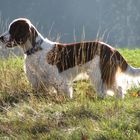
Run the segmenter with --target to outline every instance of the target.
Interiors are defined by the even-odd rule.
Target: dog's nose
[[[4,36],[0,36],[0,41],[3,42],[4,42]]]

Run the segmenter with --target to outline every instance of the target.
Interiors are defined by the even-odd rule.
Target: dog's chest
[[[26,57],[25,60],[25,71],[27,75],[43,75],[44,71],[47,71],[45,70],[47,67],[47,62],[45,60],[45,54],[42,50],[41,52],[37,52],[37,53]]]

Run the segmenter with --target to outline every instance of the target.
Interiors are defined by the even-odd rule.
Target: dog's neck
[[[45,40],[41,34],[34,28],[32,28],[32,31],[30,37],[26,42],[26,43],[22,45],[23,50],[26,55],[28,55],[28,56],[33,54],[37,52],[42,50],[43,48],[42,49],[42,44],[44,41]]]
[[[41,45],[42,44],[44,40],[41,38],[38,39],[37,38],[34,44],[30,42],[32,41],[28,40],[27,41],[24,48],[25,48],[24,51],[25,54],[28,55],[28,56],[33,54],[43,49]]]
[[[49,48],[54,44],[56,43],[49,40],[48,39],[43,37],[36,29],[34,26],[32,29],[32,33],[30,37],[26,42],[23,46],[22,44],[22,47],[25,55],[26,54],[28,56],[29,56],[35,53],[44,49],[44,44],[43,46],[44,43],[49,44],[47,45],[45,45],[45,47],[47,46],[47,49],[51,49]]]

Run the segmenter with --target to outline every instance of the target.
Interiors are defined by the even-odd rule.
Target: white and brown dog
[[[11,48],[15,46],[19,46],[23,49],[25,56],[25,71],[29,81],[36,90],[41,89],[42,85],[46,87],[52,86],[59,92],[63,92],[68,94],[68,96],[72,98],[73,94],[72,82],[77,79],[79,75],[83,74],[83,78],[89,78],[99,96],[104,97],[111,92],[123,98],[127,90],[133,86],[139,86],[140,80],[140,69],[131,67],[118,51],[109,45],[99,41],[87,42],[76,43],[70,44],[63,44],[49,41],[48,39],[44,39],[43,37],[31,23],[28,19],[20,18],[13,21],[9,26],[9,30],[0,36],[0,42],[6,47]]]

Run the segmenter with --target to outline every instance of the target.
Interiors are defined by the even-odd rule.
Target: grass
[[[113,98],[109,98],[102,100],[97,98],[96,94],[90,85],[87,81],[80,81],[74,85],[75,90],[74,97],[72,100],[66,98],[62,95],[57,96],[53,94],[43,93],[39,93],[37,94],[33,93],[30,85],[27,80],[23,70],[23,59],[19,57],[15,58],[11,58],[4,60],[0,60],[0,139],[15,140],[33,140],[31,139],[38,140],[140,140],[140,98],[131,96],[133,92],[137,91],[137,89],[130,90],[128,96],[123,100],[116,100]],[[140,67],[140,49],[133,50],[123,49],[119,49],[119,50],[132,66]]]

